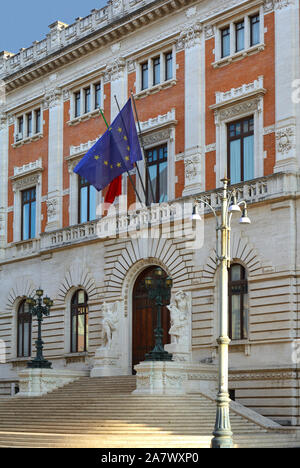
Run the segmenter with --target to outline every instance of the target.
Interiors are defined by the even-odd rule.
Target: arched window
[[[244,267],[238,264],[233,264],[229,271],[229,335],[232,340],[242,340],[248,338],[248,288],[247,273]]]
[[[74,353],[80,352],[84,352],[88,350],[88,296],[84,290],[78,290],[73,296],[71,303],[71,352]]]
[[[18,309],[17,322],[17,357],[29,357],[31,354],[31,340],[32,318],[32,314],[30,313],[29,306],[24,299],[20,304]]]

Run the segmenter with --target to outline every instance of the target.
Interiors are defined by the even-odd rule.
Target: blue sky
[[[106,0],[51,0],[46,2],[42,0],[16,0],[13,2],[6,0],[2,0],[0,11],[0,51],[4,50],[16,53],[22,47],[26,48],[30,46],[33,41],[43,39],[49,30],[48,26],[57,20],[70,24],[74,22],[75,18],[87,16],[93,8],[101,8],[107,3]]]

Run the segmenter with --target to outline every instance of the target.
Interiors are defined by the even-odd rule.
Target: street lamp
[[[53,305],[53,301],[47,296],[42,299],[44,292],[40,287],[35,294],[36,298],[34,297],[28,297],[25,302],[29,305],[29,309],[32,316],[36,316],[38,321],[38,337],[36,343],[36,358],[28,363],[27,366],[28,368],[37,369],[49,369],[52,367],[52,363],[46,360],[43,356],[43,346],[44,342],[42,341],[41,332],[41,324],[43,320],[43,316],[50,316],[50,309]]]
[[[229,407],[230,401],[228,389],[228,349],[230,341],[228,334],[228,268],[230,268],[231,259],[230,250],[230,241],[231,221],[234,213],[241,213],[240,224],[250,224],[251,222],[248,216],[246,201],[237,202],[236,192],[235,189],[231,191],[228,190],[229,179],[225,178],[221,180],[223,186],[221,216],[220,222],[215,209],[209,203],[205,197],[196,199],[193,214],[193,219],[201,219],[197,209],[200,204],[208,206],[212,211],[216,219],[217,250],[216,248],[217,262],[220,266],[221,293],[220,322],[220,335],[218,339],[219,351],[219,361],[218,384],[217,405],[216,420],[211,447],[214,448],[233,448],[233,443],[229,412]],[[221,253],[219,257],[219,241],[221,244]]]
[[[162,327],[162,318],[161,314],[162,308],[164,304],[164,300],[170,300],[171,290],[173,283],[171,277],[164,278],[164,271],[159,267],[154,270],[155,278],[151,277],[145,277],[145,284],[148,294],[150,300],[154,300],[157,310],[157,323],[155,331],[154,329],[155,341],[155,345],[152,351],[148,354],[146,354],[145,359],[147,361],[171,361],[173,355],[164,350],[163,339],[164,331]]]

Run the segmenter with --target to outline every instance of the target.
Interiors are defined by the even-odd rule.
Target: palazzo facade
[[[173,279],[172,302],[178,293],[184,292],[188,304],[190,331],[186,336],[189,362],[216,365],[218,360],[219,281],[216,260],[215,219],[207,209],[197,236],[190,218],[195,197],[204,196],[219,214],[221,180],[226,173],[236,189],[238,200],[247,200],[251,226],[239,225],[238,218],[233,219],[231,237],[232,264],[229,274],[230,393],[232,398],[259,413],[285,425],[300,425],[299,374],[298,370],[300,285],[299,228],[300,99],[299,88],[299,0],[110,0],[107,5],[70,25],[58,21],[51,25],[46,37],[17,53],[0,53],[0,270],[1,300],[0,311],[0,396],[14,395],[18,384],[18,374],[34,355],[37,325],[24,300],[40,287],[55,301],[50,314],[43,322],[44,353],[55,369],[77,370],[88,376],[93,369],[95,352],[103,345],[103,320],[107,311],[117,311],[119,357],[117,367],[122,375],[132,374],[133,368],[152,349],[155,314],[145,292],[143,279],[159,266]],[[132,91],[135,97],[155,200],[151,210],[138,206],[135,193],[127,176],[123,176],[123,196],[115,207],[103,206],[103,195],[73,172],[74,167],[106,129],[99,110],[101,106],[108,122],[112,122],[118,111],[116,100],[123,107]],[[170,311],[165,306],[163,316],[165,331],[170,327]],[[135,168],[131,175],[141,195],[142,186]],[[139,162],[139,172],[145,177],[144,162]],[[171,337],[166,331],[163,341],[170,344]],[[151,185],[143,180],[149,197]],[[198,380],[191,370],[189,380]]]

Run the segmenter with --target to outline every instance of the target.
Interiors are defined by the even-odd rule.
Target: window
[[[236,24],[236,52],[238,52],[244,49],[245,47],[245,22],[243,21]]]
[[[229,296],[229,335],[232,340],[242,340],[248,338],[248,286],[246,270],[240,264],[233,264],[229,270],[229,290],[228,294]]]
[[[74,295],[71,302],[71,352],[74,353],[80,352],[84,352],[88,350],[88,297],[85,291],[79,289]]]
[[[27,127],[27,137],[30,137],[32,134],[32,113],[30,113],[26,115]]]
[[[42,124],[41,121],[41,109],[39,108],[18,117],[15,129],[15,141],[18,142],[24,139],[30,138],[37,134],[41,133]]]
[[[96,219],[97,194],[97,191],[85,178],[79,177],[79,218],[78,220],[79,224],[85,223]]]
[[[94,85],[95,93],[95,109],[97,109],[101,107],[101,83],[98,83]]]
[[[230,55],[230,28],[228,27],[222,30],[221,31],[222,50],[222,58],[226,57]]]
[[[233,123],[228,124],[228,170],[231,184],[235,184],[244,181],[250,180],[254,178],[254,118],[252,116]]]
[[[253,46],[259,43],[260,43],[260,19],[259,15],[255,15],[250,18],[250,45]]]
[[[172,52],[168,52],[170,53],[165,54],[165,79],[166,81],[172,79],[173,77],[173,56]]]
[[[17,129],[17,134],[16,141],[22,140],[23,138],[24,123],[24,119],[22,115],[21,117],[18,118]]]
[[[34,188],[21,192],[22,202],[22,225],[21,229],[22,233],[22,240],[26,240],[30,239],[35,238],[36,234],[36,190],[37,189]]]
[[[85,89],[84,90],[84,112],[87,113],[91,111],[91,91],[90,87]]]
[[[157,58],[153,59],[153,85],[156,85],[160,83],[160,57],[155,57]]]
[[[75,117],[79,117],[81,113],[81,95],[80,91],[76,93],[75,94]]]
[[[164,145],[148,150],[146,155],[149,172],[150,179],[147,177],[146,189],[147,195],[147,204],[150,206],[151,202],[156,203],[162,203],[168,201],[168,193],[167,189],[168,185],[168,149],[167,145]],[[153,201],[151,186],[150,185],[150,181],[152,186],[154,197]]]
[[[146,62],[141,65],[142,79],[142,90],[147,89],[148,87],[148,62]]]
[[[31,335],[32,319],[32,315],[30,312],[29,305],[27,305],[25,299],[20,305],[18,309],[17,320],[17,357],[29,357],[31,354]]]
[[[38,109],[36,110],[35,111],[35,133],[40,133],[41,131],[41,111],[42,110]]]

